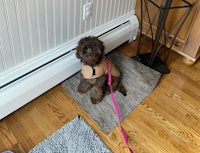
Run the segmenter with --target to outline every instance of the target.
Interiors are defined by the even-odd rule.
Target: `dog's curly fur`
[[[80,59],[83,64],[93,67],[99,64],[104,56],[104,46],[102,40],[101,42],[98,38],[91,36],[87,36],[89,37],[82,38],[78,43],[78,45],[76,49],[76,57]],[[95,104],[100,102],[105,94],[109,94],[110,93],[110,89],[108,85],[107,84],[107,74],[103,74],[103,75],[95,79],[85,79],[81,73],[81,78],[77,90],[80,93],[84,93],[91,89],[91,102]],[[126,96],[126,92],[125,88],[121,85],[120,84],[120,77],[118,77],[112,76],[112,87],[113,91],[118,90],[125,96]]]

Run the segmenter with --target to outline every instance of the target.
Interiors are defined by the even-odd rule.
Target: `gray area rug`
[[[100,139],[97,135],[85,121],[79,117],[77,117],[65,125],[60,129],[43,141],[36,146],[31,150],[30,149],[29,153],[111,153],[111,152]]]
[[[161,75],[160,73],[128,57],[127,57],[116,51],[115,51],[106,56],[115,64],[115,66],[122,72],[122,83],[125,87],[127,91],[127,95],[125,98],[119,91],[115,92],[115,96],[120,110],[122,120],[140,103],[143,99],[150,94],[157,84]],[[85,94],[79,94],[76,90],[79,83],[80,73],[79,72],[62,83],[62,87],[67,91],[83,110],[88,113],[88,114],[99,126],[106,134],[110,132],[117,126],[118,122],[117,118],[110,95],[105,96],[102,102],[98,104],[92,104],[90,100],[90,93],[88,92]]]

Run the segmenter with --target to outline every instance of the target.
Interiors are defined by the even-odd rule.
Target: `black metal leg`
[[[157,29],[154,42],[151,52],[150,60],[149,61],[148,65],[151,66],[158,52],[157,48],[160,40],[161,34],[164,29],[165,23],[169,10],[170,9],[165,9],[168,8],[171,6],[172,0],[166,0],[166,1],[164,5],[160,7],[160,13],[158,22]]]
[[[181,0],[186,5],[176,6],[172,6],[172,0],[163,0],[159,7],[154,1],[150,0],[140,0],[140,16],[141,14],[140,23],[140,32],[138,46],[137,51],[137,55],[132,58],[162,73],[163,74],[169,73],[171,71],[167,68],[166,64],[169,54],[170,51],[181,28],[183,25],[187,17],[196,3],[190,3],[186,0]],[[176,21],[181,23],[172,40],[169,46],[170,46],[166,51],[164,55],[164,59],[163,61],[158,58],[157,55],[161,47],[164,45],[166,46],[166,40],[167,36],[165,27],[165,23],[170,9],[179,9],[182,8],[187,8],[186,12],[182,15],[184,16]],[[152,27],[156,18],[157,14],[154,17],[151,21],[150,16],[148,8],[148,2],[155,6],[158,10],[159,17],[158,18],[157,29],[155,34],[155,38],[154,39]],[[142,47],[146,38],[148,34],[149,36],[149,32],[151,32],[152,46],[150,53],[145,54],[141,54]],[[143,21],[144,11],[146,11],[146,14],[148,19],[149,25],[149,30],[148,28],[146,34],[142,34],[143,30]],[[163,33],[164,30],[164,38],[163,42],[160,43],[161,34]],[[175,23],[174,27],[178,26]]]

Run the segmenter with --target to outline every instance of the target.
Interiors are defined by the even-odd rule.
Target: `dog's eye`
[[[96,47],[98,46],[95,44],[93,44],[94,49]]]
[[[86,50],[87,48],[87,46],[82,46],[82,48],[81,46],[82,50]]]
[[[87,53],[87,47],[83,47],[82,49],[82,53],[85,54]]]
[[[82,53],[86,53],[87,49],[87,47],[83,47],[81,48],[82,52]]]

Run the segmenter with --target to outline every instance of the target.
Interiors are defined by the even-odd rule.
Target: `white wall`
[[[114,19],[127,13],[133,11],[134,6],[136,1],[132,0],[0,0],[0,69],[0,75],[8,70],[33,58],[38,56],[43,53],[48,51],[71,40],[76,37],[104,24],[109,21]],[[93,1],[93,11],[92,18],[83,22],[82,18],[83,6],[85,3]]]
[[[98,36],[104,34],[104,35],[99,38],[105,42],[106,52],[108,52],[129,39],[133,40],[137,33],[138,23],[136,16],[134,14],[135,0],[0,0],[0,119],[11,113],[24,105],[62,81],[80,70],[80,63],[76,57],[74,49],[76,46],[79,39],[85,36],[90,35]],[[93,9],[92,16],[90,19],[83,21],[82,19],[83,5],[89,2],[93,2]],[[119,25],[121,26],[111,32],[107,32]]]

